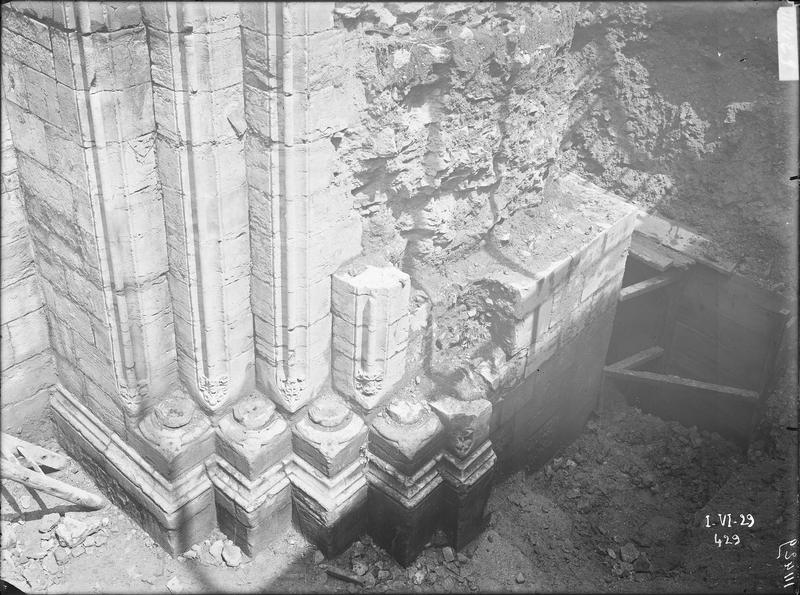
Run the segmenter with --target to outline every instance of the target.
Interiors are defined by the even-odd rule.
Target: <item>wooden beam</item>
[[[606,367],[606,369],[621,370],[625,370],[635,368],[653,360],[657,359],[663,355],[664,349],[658,346],[654,346],[639,352],[629,357],[619,361]]]
[[[99,496],[32,470],[28,469],[17,463],[3,458],[0,462],[0,475],[4,481],[7,480],[17,482],[29,487],[92,510],[98,510],[104,508],[107,500]]]
[[[733,387],[713,384],[685,378],[679,376],[627,370],[607,366],[604,370],[606,375],[611,378],[649,385],[656,385],[664,387],[672,387],[676,389],[687,388],[711,392],[752,402],[755,406],[759,402],[758,392]]]
[[[676,263],[664,249],[660,249],[655,241],[635,232],[632,237],[629,253],[634,258],[656,270],[662,272],[673,266]]]
[[[619,301],[623,302],[667,286],[677,281],[680,277],[680,273],[676,271],[667,271],[667,272],[621,289]]]
[[[2,433],[0,437],[0,442],[2,442],[2,450],[4,458],[10,458],[18,452],[33,463],[55,470],[61,470],[67,466],[68,460],[66,456],[58,454],[39,446],[20,439],[6,433]]]

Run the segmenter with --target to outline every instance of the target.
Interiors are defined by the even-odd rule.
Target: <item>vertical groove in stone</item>
[[[268,377],[260,381],[273,389],[268,391],[283,409],[294,412],[310,400],[314,387],[309,387],[308,352],[308,328],[310,324],[308,274],[308,160],[306,150],[298,164],[295,123],[294,62],[297,58],[294,49],[295,39],[285,40],[287,29],[291,29],[284,5],[264,6],[263,18],[264,30],[260,31],[264,45],[267,71],[275,67],[277,88],[267,99],[269,129],[278,133],[278,139],[268,139],[268,200],[271,213],[271,228],[266,232],[271,236],[267,241],[272,244],[272,279],[262,279],[271,285],[272,310],[258,312],[272,325],[272,339],[266,359],[272,360]],[[270,46],[270,36],[275,38],[275,51]],[[308,113],[304,113],[303,122],[307,126]],[[307,76],[306,85],[301,92],[307,96]],[[304,74],[308,67],[303,63]]]
[[[330,138],[336,131],[358,123],[357,115],[330,103],[331,89],[341,82],[340,78],[323,75],[332,67],[330,46],[341,42],[346,32],[333,29],[333,4],[290,3],[242,4],[245,113],[248,127],[246,157],[251,209],[251,245],[253,269],[252,307],[254,312],[257,383],[284,411],[295,412],[308,403],[329,378],[331,333],[330,297],[332,273],[347,260],[360,253],[360,220],[352,207],[353,198],[348,188],[332,175],[337,156]]]
[[[242,55],[237,4],[220,6],[169,2],[145,7],[147,25],[151,33],[150,62],[157,91],[155,95],[156,119],[159,129],[159,173],[166,193],[171,289],[179,303],[175,306],[180,377],[205,412],[215,414],[252,388],[252,319],[249,304],[249,250],[242,249],[241,238],[248,243],[247,202],[241,135],[231,123],[241,116],[241,72],[234,60]],[[226,56],[234,41],[236,55]],[[236,23],[226,27],[225,19]]]
[[[116,259],[108,235],[109,226],[108,217],[104,204],[103,177],[101,171],[99,154],[105,146],[102,122],[95,119],[94,114],[102,109],[97,95],[92,95],[86,69],[87,61],[83,35],[77,35],[76,40],[81,61],[81,73],[84,91],[76,91],[76,103],[80,103],[80,93],[84,94],[87,117],[88,138],[94,140],[89,151],[84,151],[84,161],[89,179],[93,176],[98,195],[97,200],[91,199],[94,229],[98,246],[98,258],[103,278],[109,282],[104,284],[108,322],[112,329],[112,360],[115,365],[120,397],[130,406],[134,404],[138,396],[137,383],[132,367],[132,361],[127,304],[120,277],[114,263]],[[79,118],[78,127],[83,139],[83,124]],[[118,338],[115,343],[113,335]]]
[[[148,405],[152,373],[148,356],[154,344],[171,343],[171,328],[162,328],[155,324],[148,324],[142,319],[145,308],[142,284],[154,284],[153,278],[142,281],[137,248],[134,239],[144,221],[139,220],[130,199],[130,184],[134,184],[133,177],[126,164],[123,144],[128,142],[120,121],[124,116],[120,96],[123,91],[93,91],[99,65],[93,57],[112,48],[97,48],[97,35],[112,34],[94,33],[88,28],[76,37],[81,63],[81,73],[84,91],[76,91],[78,105],[84,97],[91,150],[84,151],[84,161],[90,183],[89,188],[101,267],[105,266],[110,291],[106,292],[107,315],[112,329],[112,360],[116,367],[119,395],[128,414],[137,418]],[[118,140],[119,157],[115,157],[103,119],[103,109],[112,106],[116,130],[111,131]],[[110,185],[103,171],[102,163],[109,164],[106,169],[119,168],[123,187],[118,191]],[[83,27],[91,27],[86,5],[76,5],[78,20]],[[116,72],[112,59],[110,76],[113,81],[122,80],[123,73]],[[162,390],[173,382],[168,376],[158,384]],[[87,74],[89,68],[95,69],[93,80],[89,82]],[[91,43],[91,52],[87,52],[86,42]],[[108,101],[107,93],[113,94],[112,101]],[[78,126],[82,132],[83,126],[79,117]],[[102,12],[106,19],[105,5]]]

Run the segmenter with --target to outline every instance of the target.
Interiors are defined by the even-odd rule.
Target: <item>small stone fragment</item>
[[[201,549],[199,553],[199,558],[200,562],[204,565],[212,566],[217,564],[218,560],[206,549]]]
[[[195,559],[199,556],[198,555],[196,551],[192,549],[190,549],[182,554],[184,558],[189,559]]]
[[[177,576],[173,576],[166,584],[167,589],[172,593],[181,593],[183,590],[183,586],[181,582]]]
[[[453,562],[455,559],[455,555],[453,549],[450,547],[445,547],[442,551],[443,557],[446,562]]]
[[[623,561],[627,563],[631,563],[635,561],[639,555],[639,553],[635,546],[632,542],[627,542],[620,550],[620,556]]]
[[[104,533],[99,533],[95,535],[94,536],[94,545],[97,547],[101,547],[99,546],[105,545],[108,539],[107,535]]]
[[[640,553],[634,563],[634,570],[637,572],[648,573],[652,572],[652,564],[644,553]]]
[[[53,528],[57,526],[61,518],[58,513],[52,513],[45,515],[40,519],[38,529],[40,533],[49,533]]]
[[[426,574],[424,570],[420,569],[413,573],[412,579],[413,585],[420,585],[424,582]]]
[[[386,570],[381,570],[378,572],[377,579],[380,581],[386,581],[390,579],[391,577],[391,572],[390,572]]]
[[[24,493],[19,497],[18,502],[21,508],[25,510],[29,509],[32,505],[32,501],[30,495],[26,493]]]
[[[525,578],[523,574],[521,572],[517,574],[515,578],[516,583],[520,584],[524,583],[526,579]]]
[[[458,553],[457,556],[457,560],[459,564],[465,564],[467,563],[469,559],[466,555],[462,553]]]
[[[41,540],[40,545],[43,550],[49,551],[53,549],[58,545],[58,541],[53,538],[50,538]]]
[[[42,564],[42,568],[51,575],[59,572],[59,566],[53,553],[50,553],[43,559]]]
[[[41,580],[41,569],[34,565],[29,565],[21,571],[22,575],[32,588],[36,590],[40,584]]]
[[[239,547],[232,543],[226,543],[223,548],[221,554],[224,561],[230,567],[235,567],[240,565],[242,560],[242,553]]]
[[[314,551],[314,563],[318,565],[322,563],[325,559],[325,558],[324,554],[319,550]]]
[[[87,536],[99,530],[101,526],[100,522],[92,524],[84,522],[69,516],[64,516],[56,528],[56,536],[61,544],[66,547],[75,547],[81,544],[85,540]]]
[[[209,552],[217,561],[221,560],[222,550],[223,552],[224,545],[223,541],[219,540],[213,542],[209,547]]]
[[[0,549],[4,550],[12,548],[16,545],[17,541],[16,531],[13,526],[9,523],[4,523],[2,527],[2,532],[0,535]]]
[[[66,549],[62,547],[57,547],[53,553],[55,560],[60,566],[66,564],[70,556],[70,552]]]
[[[368,572],[369,568],[366,562],[359,558],[357,558],[352,561],[352,570],[356,576],[364,576]]]
[[[75,557],[79,557],[85,553],[85,548],[83,545],[79,545],[72,550],[72,555]]]

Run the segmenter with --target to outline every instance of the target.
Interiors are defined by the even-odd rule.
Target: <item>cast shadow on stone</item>
[[[84,507],[74,504],[46,505],[35,489],[25,487],[38,508],[30,510],[23,511],[19,503],[16,499],[5,486],[0,486],[0,494],[12,510],[10,513],[5,508],[0,516],[0,520],[5,521],[11,521],[22,520],[26,522],[39,520],[46,515],[54,513],[61,515],[72,512],[82,512],[86,510]]]

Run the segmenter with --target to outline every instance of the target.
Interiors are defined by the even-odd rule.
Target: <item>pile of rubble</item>
[[[221,539],[215,540],[206,539],[202,544],[195,544],[188,550],[176,558],[180,561],[185,560],[195,560],[199,563],[206,566],[220,566],[237,567],[241,565],[243,560],[243,555],[241,549],[228,539],[224,540]]]
[[[2,536],[2,555],[3,577],[12,580],[24,579],[33,590],[42,590],[59,581],[63,574],[63,567],[69,563],[71,559],[80,557],[96,548],[102,548],[108,543],[110,535],[109,518],[82,517],[72,513],[61,515],[57,513],[49,513],[36,520],[3,521],[1,526]]]
[[[366,535],[356,541],[342,554],[333,559],[326,561],[321,552],[315,551],[314,562],[330,576],[348,584],[348,591],[356,592],[362,589],[379,592],[417,592],[424,591],[447,592],[466,592],[478,590],[476,577],[469,565],[469,558],[465,553],[455,552],[450,546],[444,546],[445,540],[444,535],[437,533],[429,547],[410,565],[406,568],[401,567]]]

